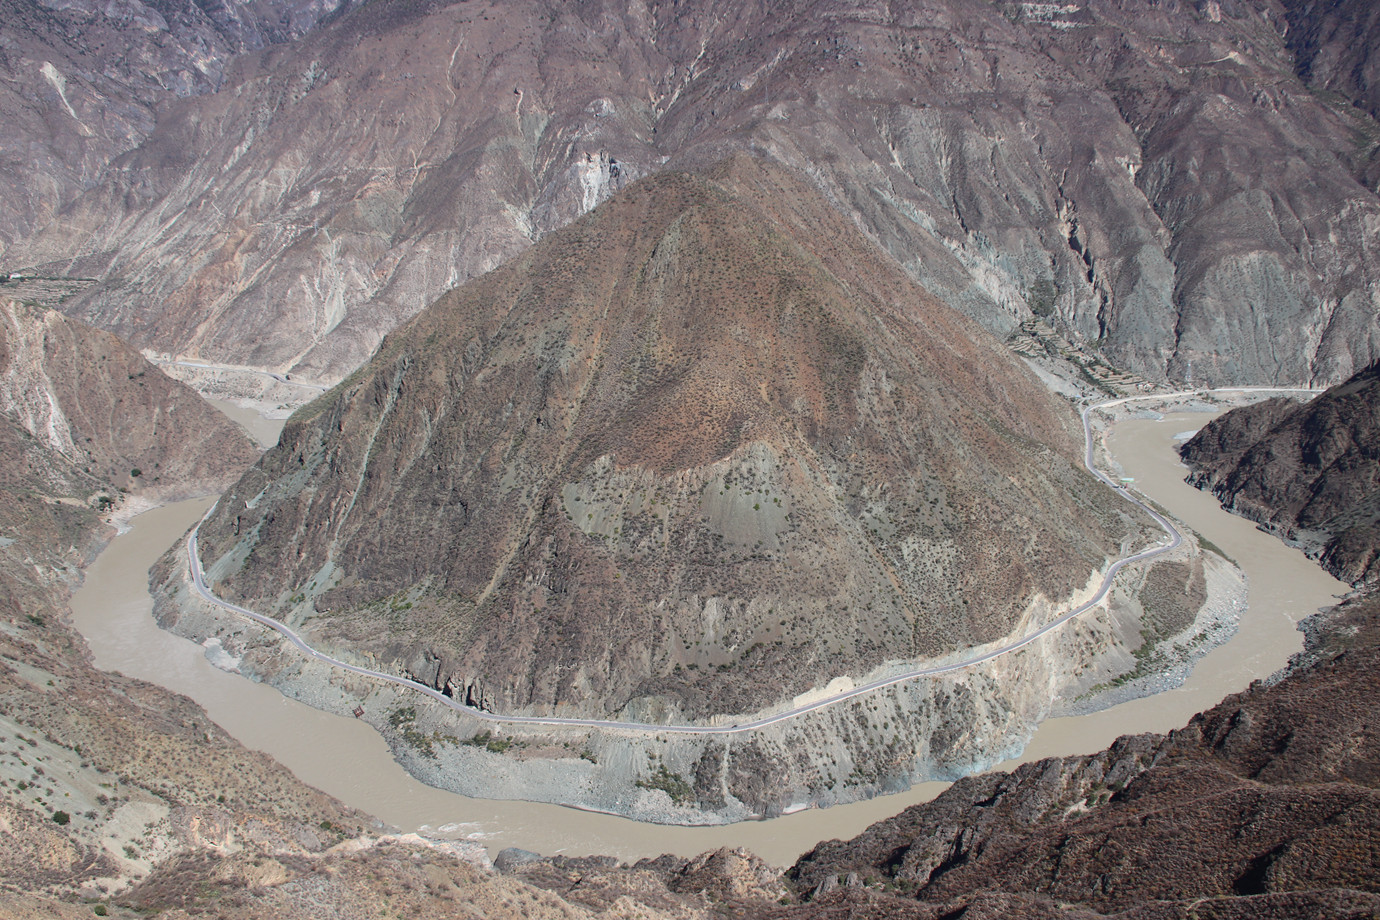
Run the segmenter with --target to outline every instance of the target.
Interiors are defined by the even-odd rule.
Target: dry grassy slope
[[[696,715],[750,710],[845,673],[859,676],[884,660],[931,654],[1002,636],[1034,596],[1064,597],[1102,564],[1129,527],[1077,464],[1072,417],[996,341],[916,286],[789,174],[744,160],[724,167],[714,179],[671,173],[645,180],[509,265],[449,294],[388,340],[372,363],[290,420],[278,448],[231,490],[201,532],[202,556],[221,593],[295,620],[314,609],[305,629],[319,640],[370,653],[497,708],[617,710],[638,697],[659,696]]]
[[[356,835],[368,821],[301,782],[265,755],[242,748],[191,702],[153,686],[90,668],[83,642],[61,619],[65,584],[59,581],[5,598],[20,605],[0,623],[0,824],[7,842],[0,857],[0,884],[10,890],[61,894],[113,892],[179,852],[213,848],[300,854],[318,851],[340,840],[336,829]],[[70,820],[60,825],[52,819],[64,811]],[[3,571],[7,577],[14,562],[6,558]]]

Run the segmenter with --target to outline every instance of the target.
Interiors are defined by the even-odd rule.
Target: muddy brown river
[[[438,837],[479,839],[493,852],[512,845],[549,855],[611,854],[625,860],[667,852],[690,855],[721,846],[744,846],[776,865],[787,865],[821,839],[852,837],[873,822],[937,795],[945,783],[927,783],[901,794],[824,810],[812,809],[766,821],[707,828],[664,827],[547,804],[471,799],[422,785],[395,763],[382,739],[363,722],[327,714],[288,699],[273,689],[212,667],[200,646],[159,629],[152,620],[146,573],[153,560],[180,538],[211,503],[209,499],[166,506],[142,515],[93,562],[73,600],[74,621],[91,646],[96,666],[154,682],[196,700],[218,724],[247,746],[269,753],[303,780],[392,825]],[[1172,447],[1174,435],[1201,426],[1209,415],[1181,413],[1159,421],[1120,422],[1109,441],[1112,452],[1140,489],[1212,541],[1245,569],[1250,585],[1249,609],[1235,638],[1203,658],[1184,687],[1085,716],[1045,721],[1017,763],[1049,755],[1092,752],[1127,732],[1162,731],[1184,724],[1193,714],[1279,668],[1302,643],[1294,624],[1347,590],[1302,555],[1220,509],[1212,498],[1187,486]]]

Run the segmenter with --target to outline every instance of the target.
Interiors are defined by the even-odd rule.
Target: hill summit
[[[222,595],[283,617],[326,646],[364,652],[478,705],[504,711],[709,715],[752,711],[843,675],[860,676],[885,661],[934,654],[999,637],[1039,598],[1062,599],[1084,585],[1129,526],[1078,464],[1072,415],[987,333],[922,290],[803,183],[743,155],[703,175],[668,173],[643,180],[511,263],[447,295],[387,339],[373,361],[290,420],[277,447],[228,494],[201,531],[202,560]]]

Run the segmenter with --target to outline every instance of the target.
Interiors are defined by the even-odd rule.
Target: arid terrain
[[[390,337],[370,364],[290,420],[278,446],[230,492],[199,533],[203,564],[222,595],[283,617],[326,643],[406,670],[457,697],[500,712],[737,714],[780,702],[840,675],[861,676],[889,659],[925,658],[1006,635],[1036,600],[1061,601],[1082,587],[1141,525],[1079,467],[1073,416],[985,332],[922,291],[789,175],[744,159],[711,180],[675,173],[645,180],[504,268],[457,290]]]
[[[126,513],[158,500],[222,485],[258,455],[245,436],[190,389],[169,379],[115,337],[60,316],[8,302],[0,305],[0,403],[3,407],[0,520],[0,770],[0,873],[7,891],[102,899],[181,850],[259,848],[288,852],[320,850],[340,839],[333,829],[368,827],[368,821],[302,784],[263,755],[244,750],[190,703],[159,688],[93,669],[84,643],[67,624],[66,599],[84,564],[113,531],[102,517]]]
[[[364,719],[381,731],[406,767],[425,781],[462,794],[553,801],[670,823],[718,823],[855,800],[996,763],[1067,695],[1089,698],[1151,676],[1145,662],[1183,660],[1182,646],[1209,648],[1227,634],[1238,574],[1187,555],[1127,572],[1106,609],[1036,645],[1011,666],[999,660],[944,681],[911,683],[736,738],[619,729],[619,724],[743,723],[940,659],[1022,636],[1092,597],[1114,560],[1161,538],[1152,522],[1081,468],[1081,426],[1069,408],[985,330],[929,295],[789,172],[741,155],[704,174],[664,173],[641,180],[504,267],[458,288],[391,335],[371,362],[290,419],[278,444],[228,493],[198,531],[198,555],[211,593],[277,619],[326,654],[360,667],[417,681],[467,708],[505,715],[607,720],[602,726],[490,726],[368,677],[352,677],[197,597],[182,545],[169,550],[156,572],[159,623],[196,642],[216,641],[250,674],[311,705]]]
[[[1377,715],[1380,384],[1380,14],[1368,0],[676,0],[212,0],[0,0],[0,917],[51,917],[1070,918],[1376,917],[1380,912]],[[293,697],[373,725],[409,772],[453,791],[572,804],[663,823],[729,822],[860,800],[930,777],[958,778],[944,794],[778,868],[736,848],[625,864],[396,834],[234,740],[194,703],[158,686],[96,669],[67,609],[83,567],[135,512],[190,495],[220,496],[196,544],[212,592],[278,619],[338,659],[413,680],[477,711],[746,729],[724,737],[558,723],[502,728],[288,649],[280,635],[200,598],[181,541],[150,573],[158,621]],[[915,666],[996,647],[1095,596],[1109,564],[1168,536],[1084,468],[1079,409],[1094,399],[1222,384],[1335,386],[1313,401],[1267,400],[1209,423],[1183,449],[1196,483],[1360,589],[1355,597],[1302,623],[1308,644],[1288,667],[1165,734],[1130,734],[1101,752],[985,773],[1047,716],[1136,694],[1233,628],[1245,584],[1234,561],[1191,534],[1167,556],[1119,573],[1104,606],[1013,654],[759,727],[752,720]],[[202,394],[299,409],[265,453]]]
[[[665,169],[701,168],[740,150],[790,168],[932,293],[1003,337],[1035,316],[1119,366],[1154,379],[1210,383],[1338,382],[1376,357],[1375,260],[1365,242],[1380,216],[1375,187],[1377,130],[1368,75],[1375,22],[1363,4],[1268,0],[1039,3],[929,0],[900,7],[879,2],[698,0],[692,3],[384,2],[330,12],[332,4],[262,1],[165,15],[136,2],[126,14],[67,3],[60,12],[28,3],[6,23],[7,167],[16,178],[0,221],[0,268],[98,279],[64,309],[155,351],[335,382],[366,360],[385,333],[454,285],[493,269],[639,177]]]

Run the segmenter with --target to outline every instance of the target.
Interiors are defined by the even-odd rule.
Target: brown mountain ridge
[[[419,678],[496,710],[621,712],[631,703],[698,716],[754,710],[845,674],[859,677],[887,660],[931,655],[1000,637],[1039,599],[1064,599],[1083,586],[1134,527],[1079,467],[1072,414],[995,341],[920,289],[799,182],[782,171],[742,157],[705,176],[670,173],[645,180],[510,264],[446,296],[387,340],[372,362],[290,420],[278,447],[227,494],[201,531],[202,559],[220,594],[287,619],[322,644],[403,666]]]

